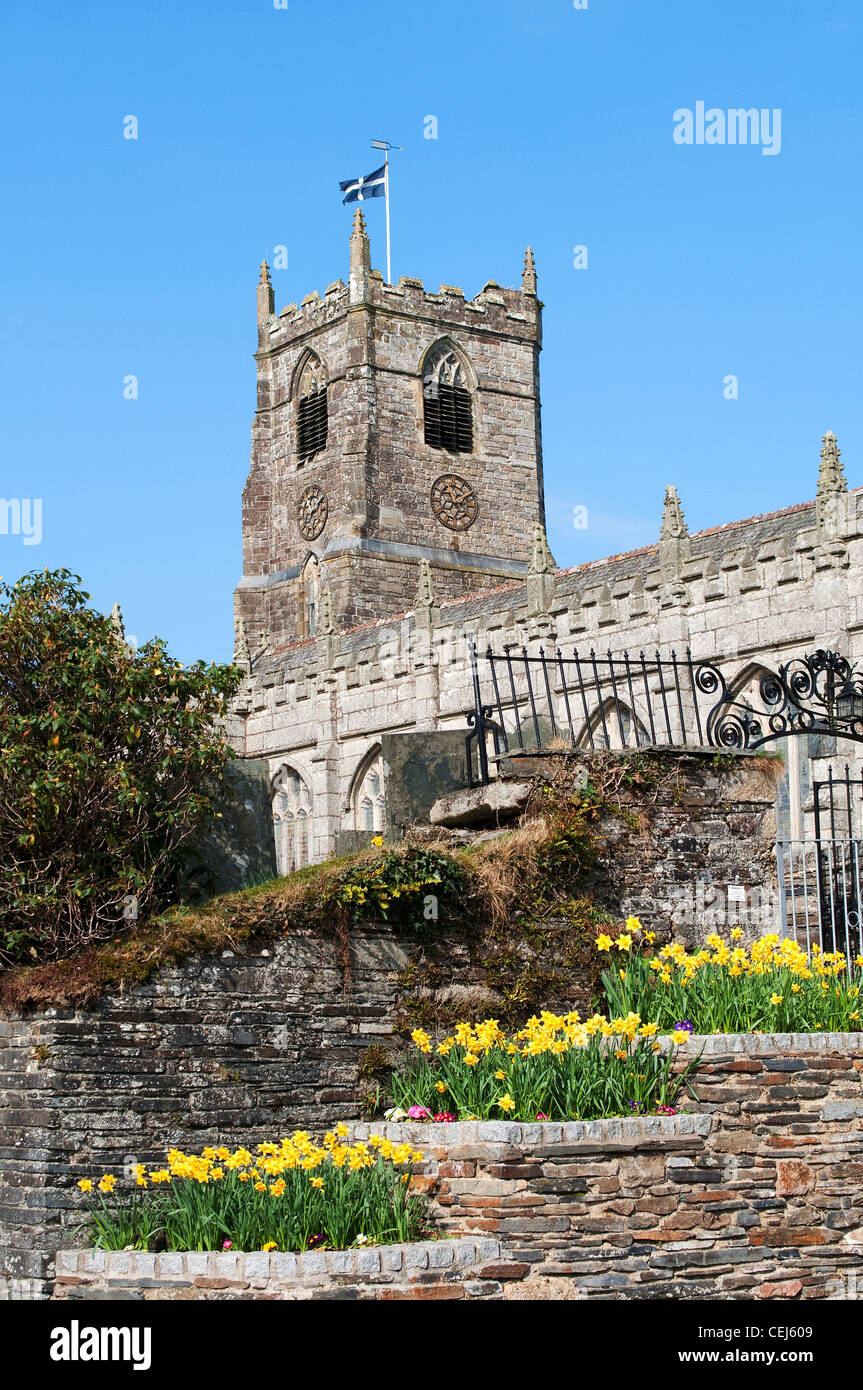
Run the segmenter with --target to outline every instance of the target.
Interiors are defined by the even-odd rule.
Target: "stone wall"
[[[723,1035],[689,1039],[687,1057],[705,1050],[693,1087],[699,1100],[678,1103],[696,1113],[565,1124],[485,1124],[374,1126],[376,1133],[407,1135],[427,1156],[424,1182],[442,1228],[453,1234],[485,1234],[501,1240],[509,1280],[525,1282],[507,1296],[723,1299],[746,1298],[858,1298],[863,1292],[863,1053],[860,1035]],[[369,1126],[353,1125],[354,1138],[366,1137]]]
[[[499,1241],[486,1237],[431,1241],[334,1252],[278,1253],[220,1253],[193,1252],[160,1254],[71,1250],[58,1253],[53,1298],[59,1300],[258,1300],[445,1301],[483,1298],[499,1301],[503,1296],[501,1277],[507,1278],[511,1269],[501,1258]]]
[[[759,756],[669,751],[660,755],[618,754],[614,760],[625,776],[613,794],[625,814],[605,816],[599,831],[600,859],[596,880],[601,900],[623,918],[632,913],[660,932],[671,929],[684,944],[701,944],[709,931],[739,925],[748,937],[778,929],[775,846],[776,825],[775,802],[777,782],[783,773],[782,763]],[[515,770],[542,765],[547,759],[512,759]],[[585,755],[582,761],[590,778],[592,755]]]
[[[687,1057],[705,1053],[685,1114],[560,1124],[470,1123],[435,1125],[351,1124],[352,1139],[367,1138],[371,1132],[409,1140],[426,1155],[414,1185],[429,1195],[438,1225],[455,1240],[371,1251],[290,1256],[138,1255],[66,1252],[58,1260],[57,1297],[403,1298],[500,1297],[527,1299],[857,1299],[863,1285],[863,1066],[859,1035],[716,1035],[688,1040]],[[461,1252],[468,1237],[477,1242],[476,1251]]]

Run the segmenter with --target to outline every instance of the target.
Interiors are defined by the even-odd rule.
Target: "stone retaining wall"
[[[78,1178],[135,1160],[157,1162],[168,1146],[199,1148],[215,1139],[260,1141],[298,1126],[321,1129],[361,1114],[361,1100],[375,1080],[360,1076],[366,1048],[401,1045],[394,1033],[407,994],[430,999],[433,986],[406,983],[409,965],[434,961],[433,998],[493,1014],[502,998],[478,941],[457,925],[440,920],[431,935],[407,935],[381,925],[351,926],[349,979],[335,934],[307,927],[162,969],[144,984],[103,996],[91,1010],[57,1009],[0,1018],[0,1280],[25,1297],[47,1290],[54,1251],[64,1242],[60,1227],[76,1204],[69,1187]],[[774,777],[764,759],[676,756],[670,760],[644,754],[640,763],[627,762],[620,792],[628,814],[612,818],[607,862],[596,869],[598,898],[621,908],[645,910],[644,922],[663,928],[699,879],[716,887],[762,885],[774,869],[767,852]],[[543,976],[556,964],[571,928],[565,923],[544,927],[541,945],[519,940],[527,961]],[[545,1006],[585,1006],[568,988],[565,999],[543,997]]]
[[[375,1131],[408,1138],[427,1154],[422,1179],[442,1228],[452,1233],[482,1233],[501,1239],[510,1269],[521,1268],[521,1289],[508,1288],[509,1296],[665,1298],[857,1298],[863,1291],[863,1064],[860,1035],[721,1035],[690,1040],[688,1051],[705,1050],[695,1082],[697,1113],[565,1124],[477,1124],[376,1126]],[[353,1125],[354,1137],[367,1136],[370,1126]]]
[[[851,1299],[863,1289],[863,1059],[860,1034],[722,1035],[690,1039],[685,1054],[704,1053],[694,1084],[699,1097],[678,1114],[570,1123],[351,1124],[353,1139],[376,1133],[408,1140],[425,1153],[414,1184],[429,1195],[437,1224],[446,1235],[500,1242],[499,1252],[477,1245],[490,1264],[479,1277],[501,1285],[487,1296],[517,1298]],[[86,1278],[86,1287],[104,1290],[103,1276],[121,1274],[115,1265],[99,1268],[100,1255],[86,1255],[80,1269],[72,1253],[60,1261],[68,1297],[71,1278]],[[361,1270],[373,1285],[388,1269],[336,1268],[339,1253],[312,1258],[333,1297]],[[176,1264],[168,1277],[186,1290],[163,1296],[194,1297],[195,1279],[222,1277]],[[255,1281],[243,1275],[248,1287],[237,1296],[311,1297]],[[421,1250],[442,1251],[449,1243],[431,1242]],[[365,1291],[361,1297],[402,1297]],[[211,1296],[234,1296],[219,1286]]]
[[[283,1300],[408,1300],[501,1299],[508,1267],[502,1260],[499,1242],[489,1237],[440,1240],[333,1252],[279,1253],[145,1253],[65,1250],[57,1253],[54,1300]]]

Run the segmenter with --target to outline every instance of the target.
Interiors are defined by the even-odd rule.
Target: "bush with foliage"
[[[261,1143],[254,1154],[246,1148],[207,1148],[198,1156],[171,1149],[165,1166],[150,1171],[138,1164],[133,1177],[122,1183],[112,1174],[77,1182],[89,1201],[85,1229],[95,1247],[118,1249],[217,1250],[222,1249],[295,1251],[408,1241],[419,1237],[426,1220],[426,1201],[409,1189],[413,1165],[424,1156],[409,1144],[398,1144],[373,1134],[367,1142],[346,1143],[347,1127],[341,1124],[318,1144],[303,1130],[279,1141]]]
[[[158,638],[132,652],[116,622],[91,608],[76,576],[61,570],[30,573],[13,585],[0,587],[0,961],[51,959],[114,934],[134,912],[168,902],[184,843],[213,809],[207,781],[218,776],[230,754],[220,722],[242,676],[237,667],[197,664],[186,668],[170,657]]]

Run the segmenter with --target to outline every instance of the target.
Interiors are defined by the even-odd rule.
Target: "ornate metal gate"
[[[849,961],[863,950],[863,875],[860,868],[863,851],[863,774],[854,774],[846,763],[843,774],[836,777],[831,766],[827,777],[813,781],[813,838],[798,840],[780,839],[776,845],[782,930],[810,948],[817,943],[824,951],[841,950]]]

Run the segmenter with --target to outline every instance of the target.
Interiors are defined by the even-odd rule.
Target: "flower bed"
[[[424,1200],[409,1189],[413,1165],[424,1157],[412,1145],[370,1135],[367,1142],[343,1143],[348,1127],[340,1125],[317,1144],[302,1130],[287,1139],[259,1144],[254,1155],[248,1148],[207,1148],[198,1156],[171,1149],[164,1167],[148,1171],[142,1163],[125,1183],[112,1174],[77,1182],[89,1199],[89,1211],[84,1227],[94,1247],[110,1250],[225,1251],[299,1251],[331,1248],[342,1249],[416,1239],[424,1228]]]
[[[607,1009],[619,1015],[634,1011],[666,1033],[680,1027],[703,1034],[752,1032],[853,1032],[861,1029],[861,989],[863,985],[863,954],[853,959],[839,951],[825,953],[816,945],[809,955],[795,940],[768,933],[746,948],[741,928],[731,929],[729,942],[713,932],[699,951],[690,953],[678,942],[655,948],[655,933],[643,930],[638,918],[630,918],[616,940],[603,933],[597,939],[597,949],[610,958],[602,979]]]
[[[417,1049],[394,1072],[389,1085],[396,1106],[386,1114],[390,1119],[471,1120],[496,1118],[520,1121],[589,1119],[638,1113],[674,1113],[674,1103],[697,1065],[697,1059],[673,1069],[673,1052],[659,1046],[656,1024],[643,1024],[636,1013],[609,1020],[597,1013],[583,1023],[575,1010],[562,1017],[545,1010],[509,1039],[494,1018],[475,1025],[464,1023],[435,1046],[425,1030],[415,1029],[412,1036]],[[674,1035],[679,1045],[688,1040],[687,1032]]]
[[[698,1063],[698,1055],[682,1065],[674,1065],[674,1051],[693,1034],[845,1032],[860,1031],[863,954],[852,960],[842,952],[804,951],[795,940],[768,933],[746,947],[740,929],[732,929],[730,944],[714,932],[696,953],[675,942],[655,948],[655,934],[630,917],[616,939],[602,933],[595,944],[612,962],[601,976],[607,1013],[597,1011],[583,1022],[576,1010],[560,1016],[545,1010],[508,1038],[495,1019],[459,1024],[454,1033],[435,1043],[422,1027],[411,1034],[417,1050],[398,1065],[389,1082],[394,1107],[386,1112],[389,1119],[436,1121],[507,1119],[519,1121],[590,1119],[638,1113],[672,1114]],[[671,1033],[672,1048],[660,1046],[659,1034]]]

